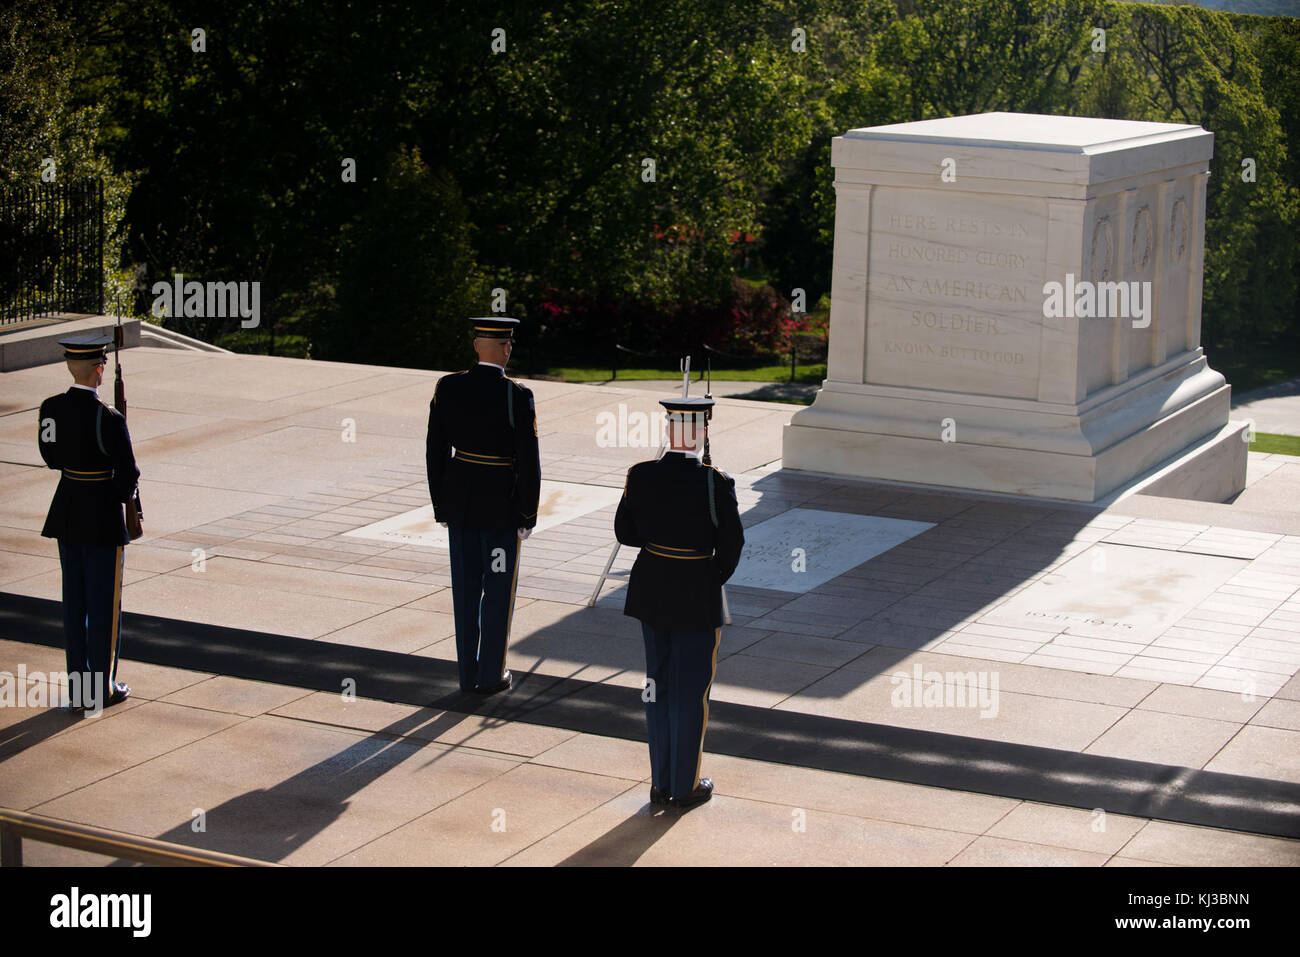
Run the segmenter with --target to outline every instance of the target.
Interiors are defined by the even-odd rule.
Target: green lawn
[[[1266,453],[1276,453],[1300,456],[1300,437],[1286,435],[1257,432],[1249,447],[1251,451]]]

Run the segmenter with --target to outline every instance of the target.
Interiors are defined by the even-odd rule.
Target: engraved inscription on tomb
[[[940,200],[933,192],[879,187],[873,197],[867,311],[868,331],[867,382],[1032,399],[1037,395],[1042,314],[1043,253],[1045,244],[1045,210],[1041,201],[1009,197],[987,198],[955,193]]]

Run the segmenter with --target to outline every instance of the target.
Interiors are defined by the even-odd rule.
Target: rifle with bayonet
[[[594,607],[604,583],[611,575],[612,566],[620,548],[620,543],[616,540],[603,570],[587,603],[587,607]],[[682,374],[682,398],[689,398],[691,357],[689,355],[680,360],[679,367]],[[725,625],[732,624],[725,587],[721,587],[721,600]],[[708,435],[706,429],[704,450],[701,461],[704,466],[711,466],[711,459]],[[712,399],[711,386],[711,358],[707,367],[708,380],[706,386],[706,398]],[[669,446],[669,435],[665,432],[659,451],[660,458]],[[712,408],[706,414],[708,422],[712,417]],[[712,479],[710,479],[710,494],[712,494]],[[626,573],[615,573],[621,575]]]
[[[711,466],[711,455],[709,434],[706,426],[703,452],[701,462],[706,468]],[[732,624],[725,587],[724,584],[721,588],[721,598],[724,620],[727,625]],[[711,356],[707,360],[706,372],[707,376],[705,398],[712,401],[711,382]],[[706,412],[706,423],[712,422],[713,410],[711,406]],[[712,494],[712,486],[710,482],[710,494]]]
[[[125,419],[127,415],[127,404],[120,360],[120,352],[124,339],[124,329],[121,322],[120,307],[119,303],[116,325],[114,329],[114,354],[115,366],[114,407]],[[133,541],[141,537],[143,533],[143,513],[137,484],[125,506],[125,520],[129,538]]]
[[[711,461],[710,442],[708,432],[706,427],[703,453],[701,463],[706,466],[711,466]],[[712,400],[711,385],[711,356],[707,360],[707,368],[706,399]],[[706,423],[711,421],[713,413],[712,406],[706,411]],[[724,592],[724,604],[725,602],[725,590]]]

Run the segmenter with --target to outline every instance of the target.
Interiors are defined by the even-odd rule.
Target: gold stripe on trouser
[[[110,684],[115,681],[120,621],[120,611],[123,567],[124,547],[119,545],[116,550],[114,591],[113,596],[113,610],[111,622],[110,641],[110,653],[108,667],[108,680]]]
[[[512,623],[518,576],[519,558],[522,541],[516,533],[516,552],[514,564],[505,632],[502,669],[504,677],[505,665],[505,657],[508,652],[509,639]]]
[[[691,788],[695,787],[700,778],[700,772],[702,764],[703,746],[705,733],[707,728],[709,713],[709,698],[712,682],[716,674],[717,656],[720,644],[721,626],[715,629],[715,646],[713,652],[710,679],[703,694],[703,716],[696,770]]]

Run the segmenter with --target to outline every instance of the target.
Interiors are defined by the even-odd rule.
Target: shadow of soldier
[[[681,818],[680,812],[656,807],[648,803],[636,813],[557,864],[562,867],[630,867],[671,830]]]
[[[394,722],[270,788],[249,791],[203,812],[203,830],[195,830],[195,820],[179,825],[157,837],[162,840],[269,861],[283,861],[330,827],[349,809],[351,798],[403,763],[421,754],[433,753],[425,768],[453,751],[433,741],[469,719],[470,715],[423,709]]]
[[[921,651],[969,655],[970,648],[949,652],[941,646],[958,631],[994,613],[999,606],[1096,543],[1084,531],[1101,510],[1089,505],[1052,501],[1017,500],[956,490],[935,490],[796,472],[772,472],[739,489],[742,520],[750,540],[727,594],[732,623],[722,628],[715,681],[754,701],[780,701],[794,695],[809,701],[839,701],[894,672]],[[577,662],[597,681],[612,669],[634,675],[645,666],[638,623],[624,616],[625,576],[609,577],[593,607],[535,603],[519,615],[531,627],[511,643],[510,652],[526,661],[549,659],[576,675]],[[880,551],[865,531],[841,541],[822,537],[764,542],[754,528],[797,509],[852,518],[928,523],[930,527]],[[808,572],[809,584],[795,591],[741,584],[750,562],[779,567],[797,553],[806,563],[790,572]],[[1029,624],[1048,642],[1054,635],[1032,619]],[[836,570],[823,579],[813,573],[823,563]],[[637,551],[626,547],[617,554],[626,565]],[[779,544],[801,546],[787,553]],[[879,681],[870,690],[879,699]],[[883,685],[885,703],[892,688]]]
[[[92,718],[85,717],[81,711],[69,712],[54,708],[44,708],[36,711],[27,717],[0,728],[0,764],[49,738],[77,727]]]

